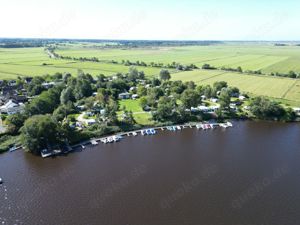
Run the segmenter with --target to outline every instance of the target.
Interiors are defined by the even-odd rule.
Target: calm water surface
[[[235,127],[227,130],[198,131],[194,129],[186,129],[181,132],[173,133],[165,131],[151,137],[130,137],[117,144],[101,145],[61,157],[44,159],[20,152],[0,154],[0,176],[6,181],[0,188],[0,224],[59,225],[91,225],[95,224],[106,225],[296,225],[300,223],[300,124],[288,124],[257,122],[234,122]]]

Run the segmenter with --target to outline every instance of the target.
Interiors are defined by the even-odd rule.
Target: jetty
[[[181,131],[184,129],[192,128],[196,128],[199,130],[204,130],[204,131],[217,128],[218,127],[222,128],[226,128],[233,127],[233,125],[231,122],[219,123],[214,123],[204,122],[200,123],[194,122],[196,123],[177,124],[179,125],[163,126],[150,128],[146,128],[138,130],[126,132],[121,132],[116,134],[98,138],[94,138],[77,144],[69,147],[70,148],[64,151],[55,150],[53,151],[49,151],[46,149],[41,152],[42,157],[44,158],[48,157],[62,153],[67,153],[73,151],[77,148],[85,149],[87,145],[88,146],[91,145],[95,146],[100,144],[98,143],[108,144],[112,144],[121,141],[123,138],[128,137],[135,137],[139,135],[139,134],[143,136],[149,136],[156,135],[159,131],[161,132],[170,131],[172,132]]]

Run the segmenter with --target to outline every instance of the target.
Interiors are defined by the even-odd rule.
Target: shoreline
[[[146,134],[142,135],[141,132],[144,131],[154,129],[152,130],[159,131],[163,131],[168,130],[169,127],[176,127],[176,129],[176,130],[172,130],[173,132],[180,131],[187,128],[197,128],[198,130],[202,129],[204,130],[215,129],[216,127],[220,127],[225,129],[233,126],[231,122],[218,123],[202,122],[203,123],[196,122],[192,122],[194,123],[176,124],[165,126],[149,127],[145,127],[141,129],[124,132],[120,132],[95,138],[92,138],[74,145],[70,146],[72,149],[70,152],[75,150],[76,148],[80,148],[84,149],[83,146],[98,145],[104,139],[106,139],[115,136],[119,136],[123,138],[126,137],[133,136],[140,136],[155,135],[153,134]],[[203,125],[209,125],[209,127],[207,128],[202,128],[201,126]],[[136,133],[136,135],[133,135],[133,133]],[[179,127],[181,128],[177,129]],[[116,142],[118,141],[113,141]],[[94,142],[95,144],[92,143]]]

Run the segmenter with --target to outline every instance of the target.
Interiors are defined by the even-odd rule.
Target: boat
[[[91,140],[91,144],[94,145],[98,145],[98,142],[94,140]]]
[[[218,125],[221,127],[226,128],[228,127],[227,124],[222,123]]]
[[[3,180],[4,179],[0,178],[0,185],[3,184]]]
[[[150,133],[153,135],[157,134],[156,133],[155,129],[150,129]]]
[[[141,130],[141,135],[145,136],[144,135],[146,134],[145,131],[146,130]]]
[[[227,122],[227,126],[229,127],[233,127],[233,124],[231,122]]]
[[[174,131],[176,131],[176,126],[173,126],[172,129]]]
[[[116,136],[116,135],[112,137],[113,141],[116,142],[120,141],[120,140],[119,136]]]
[[[148,129],[147,131],[146,129],[146,133],[147,135],[151,135],[152,133],[151,134],[151,129]]]
[[[200,129],[201,127],[200,123],[199,125],[198,123],[196,126],[197,129]]]
[[[107,139],[105,138],[103,138],[102,140],[101,138],[101,142],[105,144],[107,143]]]
[[[132,134],[133,136],[137,136],[138,135],[137,132],[133,132]]]
[[[181,127],[179,126],[177,126],[177,130],[181,130]]]
[[[9,151],[9,152],[13,152],[17,150],[16,146],[14,146],[10,148]]]
[[[41,149],[41,154],[42,158],[46,158],[52,156],[52,152],[47,149],[43,149],[42,151]]]
[[[107,140],[108,143],[110,143],[114,142],[114,139],[112,137],[108,137]]]
[[[81,145],[82,149],[85,149],[85,146],[83,145]]]

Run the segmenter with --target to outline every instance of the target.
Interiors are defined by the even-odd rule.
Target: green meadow
[[[62,56],[81,57],[96,57],[103,61],[109,61],[114,60],[120,63],[123,60],[130,60],[131,62],[142,61],[149,63],[151,62],[168,64],[174,62],[185,64],[189,64],[193,63],[199,67],[206,63],[219,68],[224,66],[235,68],[241,66],[243,70],[260,70],[267,75],[273,72],[287,73],[292,70],[300,74],[300,46],[274,46],[269,43],[241,43],[237,44],[229,43],[220,45],[204,46],[162,47],[126,48],[121,47],[111,48],[105,48],[100,45],[78,43],[78,44],[59,45],[58,49],[54,51]],[[13,79],[19,76],[33,76],[49,74],[53,74],[57,72],[69,72],[76,76],[78,69],[80,69],[95,76],[101,74],[109,76],[119,72],[123,73],[128,71],[129,67],[125,65],[100,62],[83,62],[70,60],[54,59],[50,59],[43,48],[28,48],[8,49],[0,48],[0,79]],[[238,87],[243,91],[251,94],[268,96],[283,101],[292,105],[300,106],[300,80],[285,78],[279,78],[261,75],[260,76],[243,74],[218,70],[202,70],[200,69],[188,72],[178,72],[171,70],[173,80],[194,81],[198,84],[212,84],[216,81],[226,81],[230,85]],[[158,76],[160,68],[146,67],[136,67],[140,70],[144,71],[147,77]]]

